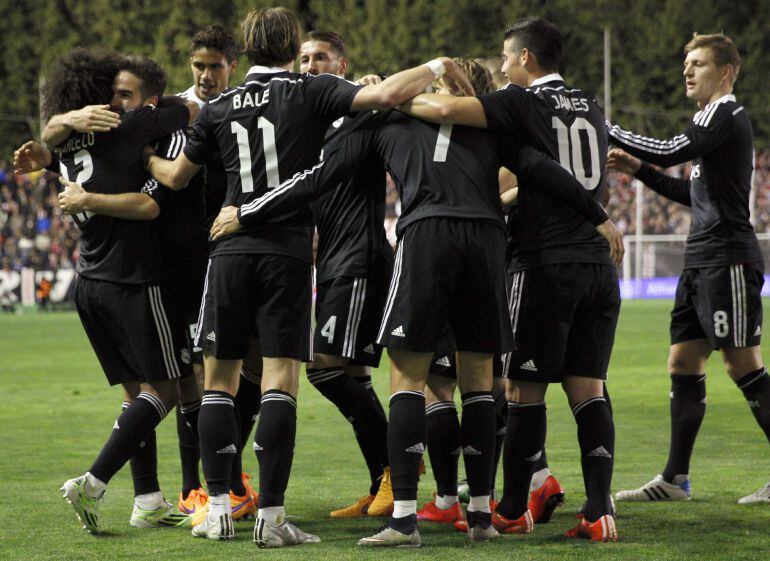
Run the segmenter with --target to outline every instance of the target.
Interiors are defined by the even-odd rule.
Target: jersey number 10
[[[560,165],[567,170],[588,190],[594,190],[599,184],[601,177],[599,146],[596,130],[592,124],[583,117],[577,117],[569,127],[555,115],[552,119],[552,125],[557,134]],[[586,169],[584,162],[585,147],[580,131],[585,131],[585,137],[588,142],[587,148],[590,159],[590,169]]]

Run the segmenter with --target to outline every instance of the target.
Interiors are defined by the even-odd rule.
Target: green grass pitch
[[[463,535],[428,523],[422,524],[423,549],[406,551],[363,551],[355,546],[356,539],[374,532],[381,520],[331,521],[327,511],[348,504],[367,491],[367,475],[347,421],[303,379],[299,399],[299,425],[296,451],[286,508],[303,529],[321,535],[322,544],[272,551],[256,550],[251,541],[251,522],[237,523],[236,541],[227,544],[192,539],[187,529],[136,530],[128,526],[132,497],[129,468],[119,473],[110,485],[102,511],[107,534],[96,538],[80,530],[71,508],[59,497],[58,487],[65,479],[84,473],[106,437],[120,408],[120,390],[108,387],[74,313],[0,316],[0,560],[124,560],[150,559],[231,560],[255,558],[325,560],[401,558],[408,559],[617,559],[621,560],[770,559],[770,505],[739,507],[735,501],[770,480],[770,451],[743,398],[724,372],[719,356],[713,356],[708,369],[708,411],[695,450],[692,468],[693,500],[689,503],[619,504],[619,543],[595,544],[563,538],[562,533],[574,523],[573,512],[584,501],[575,426],[561,389],[553,386],[548,398],[549,415],[548,454],[552,469],[567,490],[567,502],[547,525],[538,526],[533,536],[500,538],[493,543],[470,546]],[[663,469],[669,436],[667,357],[669,301],[624,302],[608,385],[614,403],[617,435],[614,490],[638,486]],[[172,418],[158,429],[160,481],[168,499],[175,501],[180,481],[176,434]],[[375,373],[375,384],[382,400],[388,399],[386,367]],[[429,500],[433,487],[430,473],[421,480],[420,503]],[[246,470],[256,474],[256,460],[250,452],[244,453]],[[766,365],[770,356],[770,345],[764,344]]]

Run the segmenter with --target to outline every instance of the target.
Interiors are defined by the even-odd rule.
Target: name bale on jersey
[[[241,108],[253,107],[251,108],[260,107],[268,103],[270,91],[269,89],[265,89],[260,96],[260,92],[256,92],[252,93],[247,91],[240,93],[234,95],[232,101],[234,111]]]
[[[557,110],[563,109],[568,111],[579,112],[577,111],[589,112],[589,107],[588,100],[585,98],[570,98],[561,94],[556,95],[554,94],[549,94],[549,96],[554,102],[554,109]]]
[[[95,134],[91,132],[86,133],[67,139],[61,148],[61,153],[72,153],[95,145]]]

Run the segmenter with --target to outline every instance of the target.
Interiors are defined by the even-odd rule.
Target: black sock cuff
[[[684,388],[696,386],[700,384],[705,384],[706,378],[706,374],[688,375],[690,374],[671,374],[672,387],[673,386]]]
[[[247,382],[259,386],[261,385],[261,375],[259,375],[250,370],[245,368],[241,368],[240,372],[241,380],[242,384],[244,380]]]
[[[234,408],[233,396],[227,392],[214,390],[204,390],[201,402],[201,406],[212,405],[227,405]]]
[[[399,391],[392,394],[389,401],[391,405],[397,401],[402,399],[409,400],[420,401],[424,402],[425,398],[423,391],[406,390],[402,390],[404,391]]]
[[[151,405],[158,415],[160,420],[164,419],[168,413],[165,405],[161,399],[154,395],[148,392],[139,392],[141,393],[137,396],[137,400],[143,400]]]
[[[584,412],[598,406],[606,406],[607,402],[603,396],[589,398],[578,403],[572,407],[572,412],[575,417]]]
[[[734,383],[743,391],[754,389],[750,387],[763,380],[770,380],[770,376],[764,366],[743,376]]]
[[[125,411],[129,407],[131,406],[131,402],[129,401],[123,401],[121,405],[121,411]]]
[[[509,414],[520,415],[525,415],[538,414],[546,411],[546,406],[544,401],[529,403],[523,403],[508,401],[507,404],[507,409]]]
[[[461,395],[462,406],[464,409],[468,407],[483,404],[494,407],[494,401],[491,392],[485,392],[468,392]]]
[[[185,403],[180,403],[178,409],[181,414],[185,415],[193,413],[200,409],[202,402],[200,399],[194,401]]]
[[[262,407],[269,402],[276,403],[283,402],[288,404],[294,408],[296,408],[297,404],[296,399],[290,394],[286,392],[279,390],[272,389],[265,392],[262,397],[261,402]]]
[[[495,409],[496,413],[499,418],[503,419],[507,416],[508,402],[505,396],[505,392],[501,392],[494,398],[495,404]]]
[[[343,367],[331,367],[327,368],[308,368],[306,372],[308,379],[312,385],[316,386],[319,384],[333,380],[341,376],[345,376],[346,374]]]
[[[457,415],[456,404],[452,401],[438,401],[426,405],[425,408],[426,418],[430,417],[434,417],[442,415]]]

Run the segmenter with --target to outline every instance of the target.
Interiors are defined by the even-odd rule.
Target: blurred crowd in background
[[[61,215],[57,207],[58,175],[43,173],[21,176],[13,173],[8,162],[0,161],[0,268],[7,270],[19,270],[24,267],[56,270],[63,267],[72,267],[77,258],[79,232],[73,221]],[[644,189],[643,234],[686,234],[689,228],[690,216],[689,209]],[[608,213],[621,231],[627,234],[636,234],[636,190],[629,177],[611,172],[609,176],[611,198],[607,206]],[[757,232],[770,233],[770,150],[757,154],[755,182],[755,225]],[[385,226],[391,243],[395,244],[395,224],[400,212],[398,194],[394,183],[389,178],[388,183]],[[667,169],[666,174],[685,178],[689,177],[689,163]]]

